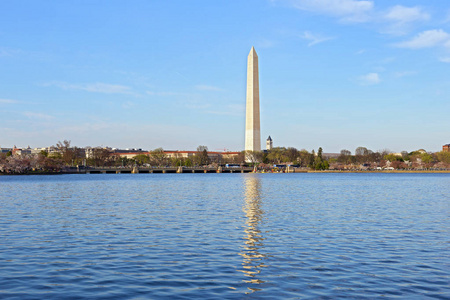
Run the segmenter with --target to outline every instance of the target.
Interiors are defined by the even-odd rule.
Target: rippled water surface
[[[141,299],[276,298],[389,298],[416,299],[427,298],[450,299],[450,175],[446,174],[112,174],[108,175],[0,176],[0,298],[35,299],[100,298]]]

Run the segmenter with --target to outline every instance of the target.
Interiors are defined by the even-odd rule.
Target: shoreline
[[[352,173],[365,174],[403,174],[407,173],[414,174],[450,174],[450,170],[295,170],[292,172],[246,172],[244,173],[261,174],[277,174],[310,173],[321,174],[319,173],[340,174],[347,174]],[[89,173],[81,172],[43,172],[41,173],[36,173],[14,174],[6,174],[0,173],[0,176],[31,176],[35,175],[39,176],[46,175],[67,175],[80,174],[84,175]],[[194,173],[186,172],[183,174],[204,174],[203,172],[199,173]],[[95,175],[106,174],[113,174],[111,173],[91,173]],[[221,172],[207,172],[209,173],[222,174]],[[154,174],[152,173],[146,173],[136,173],[139,174]],[[181,174],[174,172],[167,172],[173,174]],[[232,172],[238,174],[245,174],[240,172]],[[131,174],[129,173],[122,173],[125,174]],[[161,172],[160,174],[165,174]]]
[[[390,173],[450,173],[450,170],[383,170],[379,171],[379,170],[375,171],[369,170],[368,171],[362,170],[309,170],[311,171],[306,171],[306,173],[381,173],[385,174]]]

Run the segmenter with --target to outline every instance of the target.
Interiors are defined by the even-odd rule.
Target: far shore
[[[450,170],[308,170],[305,172],[310,173],[450,173]]]
[[[395,174],[405,173],[418,174],[450,174],[450,170],[312,170],[298,169],[294,169],[294,171],[288,172],[263,172],[262,170],[257,172],[244,172],[248,173],[271,174],[308,173],[332,173],[339,174],[358,173],[362,174],[366,173]],[[8,174],[0,173],[0,176],[12,176],[29,175],[27,176],[36,175],[58,175],[81,174],[87,174],[80,172],[28,172],[30,173],[14,174]],[[236,174],[240,174],[242,172],[233,172]],[[217,173],[213,171],[207,173]],[[174,174],[176,172],[169,172]],[[145,174],[144,172],[139,174]],[[157,173],[162,173],[161,171]],[[183,174],[188,174],[187,172]]]

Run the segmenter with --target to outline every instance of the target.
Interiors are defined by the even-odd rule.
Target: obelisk
[[[247,81],[246,104],[246,120],[245,143],[245,150],[256,151],[261,151],[260,124],[259,92],[258,58],[254,47],[252,47],[248,56],[247,73]]]

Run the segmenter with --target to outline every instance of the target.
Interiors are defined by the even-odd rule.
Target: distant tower
[[[273,145],[273,141],[271,137],[269,136],[266,141],[266,150],[270,151],[271,149],[272,151]]]
[[[247,75],[247,82],[246,105],[246,120],[245,143],[245,150],[256,151],[261,151],[260,122],[259,93],[259,86],[258,63],[258,57],[254,48],[252,47],[248,56]]]

